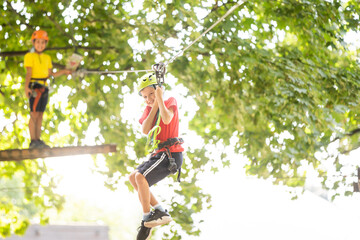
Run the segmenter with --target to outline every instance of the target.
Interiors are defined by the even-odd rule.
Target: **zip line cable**
[[[171,63],[179,56],[183,53],[195,43],[198,41],[207,33],[213,28],[217,25],[229,15],[238,7],[242,4],[244,3],[244,1],[240,1],[242,2],[239,2],[228,10],[223,16],[219,19],[211,26],[205,31],[197,38],[182,50],[177,54],[170,59],[165,65],[166,66]]]
[[[246,1],[240,1],[235,5],[233,6],[220,18],[198,37],[170,59],[166,64],[165,62],[165,67],[169,64],[171,63],[178,57],[182,54],[194,44],[197,42],[206,34],[217,25],[222,21],[229,15],[237,8]],[[76,76],[77,75],[82,76],[86,74],[107,74],[126,73],[149,72],[154,71],[154,69],[146,70],[122,70],[116,71],[118,70],[111,71],[91,70],[81,69],[77,71],[76,71],[74,75]]]
[[[121,70],[117,71],[117,70],[106,71],[96,70],[92,70],[80,69],[79,72],[81,74],[89,74],[93,73],[104,74],[108,74],[125,73],[129,73],[146,72],[153,71],[152,69],[146,70]]]

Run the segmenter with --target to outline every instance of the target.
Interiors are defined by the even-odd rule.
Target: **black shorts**
[[[150,187],[151,186],[155,184],[166,177],[172,173],[168,170],[169,163],[169,159],[166,153],[165,152],[161,152],[153,156],[151,155],[149,159],[137,167],[138,172],[139,172],[144,175]],[[173,152],[172,154],[171,152],[172,158],[174,158],[177,165],[177,169],[180,169],[182,164],[183,160],[182,152]]]
[[[36,96],[32,95],[29,100],[30,100],[30,111],[33,112],[44,112],[47,104],[48,102],[49,95],[49,91],[47,87],[43,87],[43,86],[38,84],[34,84],[30,83],[29,87],[36,93]]]

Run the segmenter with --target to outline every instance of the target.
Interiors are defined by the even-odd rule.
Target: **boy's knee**
[[[146,180],[144,176],[142,176],[144,175],[138,172],[136,172],[135,175],[135,180],[137,183],[142,182],[145,180]]]
[[[135,183],[135,178],[136,172],[132,172],[129,176],[129,180],[131,183],[131,184]]]

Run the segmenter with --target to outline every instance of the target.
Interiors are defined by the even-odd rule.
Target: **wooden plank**
[[[105,145],[85,146],[76,146],[62,147],[46,148],[24,149],[18,149],[4,150],[0,151],[0,161],[19,161],[28,159],[32,159],[52,157],[67,156],[71,155],[92,154],[96,154],[100,153],[104,154],[112,152],[116,152],[116,144],[106,144]]]

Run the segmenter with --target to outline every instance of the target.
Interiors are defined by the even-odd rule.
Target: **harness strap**
[[[49,78],[31,78],[30,81],[30,83],[36,83],[40,85],[47,86],[47,79]]]
[[[185,141],[181,138],[177,138],[178,137],[174,138],[170,138],[165,141],[166,142],[159,143],[157,149],[155,150],[159,150],[163,148],[170,147],[174,145],[183,144],[184,142]]]
[[[166,149],[166,153],[168,157],[169,161],[169,166],[168,168],[170,172],[174,174],[174,173],[178,172],[177,181],[180,182],[181,170],[181,166],[178,170],[177,167],[177,165],[174,158],[173,159],[169,148],[174,145],[180,144],[184,143],[184,142],[182,138],[169,138],[169,139],[162,143],[158,144],[158,146],[157,150],[164,148]]]
[[[36,111],[37,106],[42,94],[45,90],[45,88],[37,88],[33,90],[36,92],[36,96],[34,100],[33,107],[33,112],[37,112]]]

